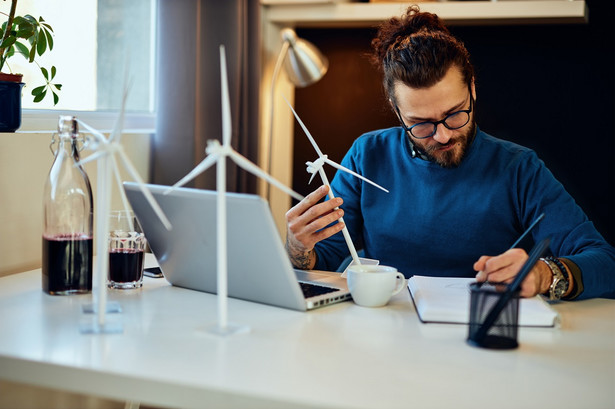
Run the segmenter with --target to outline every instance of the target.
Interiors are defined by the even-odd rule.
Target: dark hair
[[[401,18],[394,17],[381,24],[377,34],[371,43],[374,51],[372,59],[383,71],[383,84],[388,97],[394,100],[394,85],[398,80],[413,88],[424,88],[432,86],[442,79],[451,66],[455,65],[461,70],[464,80],[469,84],[474,76],[474,69],[470,62],[470,56],[463,43],[453,36],[443,22],[435,13],[421,12],[417,5],[411,5]]]

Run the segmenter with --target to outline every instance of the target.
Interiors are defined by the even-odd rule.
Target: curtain
[[[258,155],[260,56],[259,50],[260,32],[259,0],[158,0],[157,79],[157,109],[156,132],[153,143],[151,180],[155,183],[169,185],[178,181],[206,156],[205,150],[207,140],[214,139],[221,141],[222,131],[221,106],[221,82],[219,48],[221,44],[225,46],[226,53],[232,121],[232,147],[256,164]],[[227,191],[256,193],[256,178],[236,166],[233,161],[227,160]],[[189,186],[205,189],[215,189],[215,165],[194,180]]]

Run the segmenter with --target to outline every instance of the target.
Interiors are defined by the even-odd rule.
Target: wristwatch
[[[549,300],[560,300],[562,296],[566,293],[569,287],[569,282],[567,273],[564,266],[560,261],[553,257],[548,257],[546,258],[541,258],[541,261],[545,262],[552,272],[553,275],[552,282],[549,289]]]

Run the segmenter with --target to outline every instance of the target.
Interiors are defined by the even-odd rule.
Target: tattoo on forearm
[[[306,252],[297,250],[292,248],[287,238],[285,246],[289,255],[292,264],[295,268],[302,269],[311,269],[314,264],[315,260],[315,255],[312,250]]]
[[[303,254],[298,254],[293,257],[292,258],[292,262],[295,267],[304,270],[308,270],[311,268],[311,264],[312,258],[310,253],[301,253]]]

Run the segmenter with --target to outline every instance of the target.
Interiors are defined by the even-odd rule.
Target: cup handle
[[[391,296],[398,294],[405,286],[405,282],[406,282],[405,278],[403,274],[398,272],[396,275],[400,282],[399,281],[398,287],[395,288],[392,293]]]

